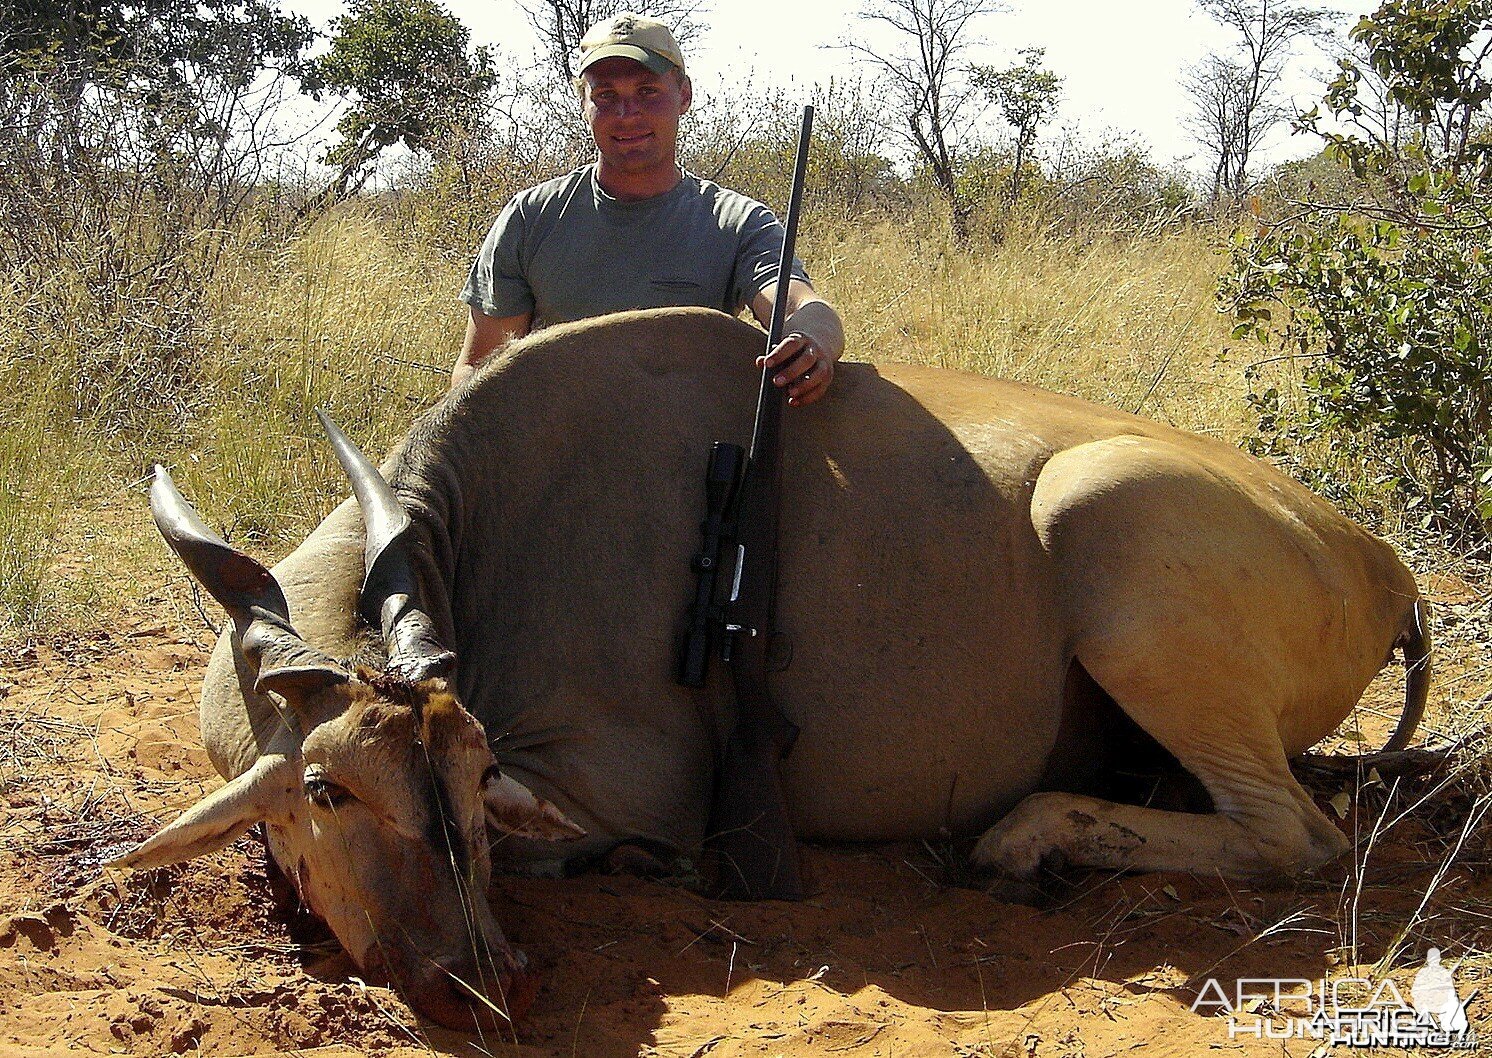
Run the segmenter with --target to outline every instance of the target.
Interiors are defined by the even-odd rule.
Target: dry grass
[[[85,432],[77,429],[67,410],[71,397],[64,373],[35,350],[0,340],[6,359],[0,366],[0,502],[0,633],[47,623],[54,593],[45,576],[55,554],[63,522],[98,467],[97,453],[87,445]]]
[[[455,296],[461,277],[436,257],[399,244],[368,215],[353,213],[323,220],[283,249],[248,254],[230,263],[212,302],[187,445],[171,445],[183,487],[199,498],[231,539],[249,539],[281,547],[317,521],[342,487],[311,410],[323,406],[373,452],[387,449],[417,413],[442,394],[465,320]]]
[[[17,290],[0,291],[0,305],[23,324],[3,341],[0,448],[0,604],[11,631],[62,627],[77,619],[97,619],[109,600],[90,588],[84,571],[49,577],[59,532],[94,518],[163,461],[223,535],[274,555],[282,552],[321,518],[343,486],[310,411],[324,406],[373,452],[386,450],[413,417],[441,395],[465,324],[464,307],[456,300],[467,264],[433,247],[412,242],[371,210],[352,208],[322,219],[287,244],[264,246],[249,232],[232,239],[217,274],[188,305],[147,304],[127,320],[91,321],[83,291],[60,287],[47,314],[26,310],[36,299]],[[823,291],[844,309],[853,358],[920,361],[1035,382],[1234,439],[1246,426],[1238,377],[1216,361],[1224,329],[1210,302],[1216,262],[1205,230],[1144,239],[1053,239],[1011,232],[999,247],[965,255],[914,229],[884,225],[873,229],[806,232],[802,243]]]
[[[842,308],[850,330],[851,355],[867,359],[913,361],[1019,380],[1135,411],[1188,428],[1236,439],[1247,427],[1240,375],[1219,361],[1228,330],[1212,304],[1218,263],[1210,231],[1197,228],[1150,238],[1061,239],[1015,232],[989,253],[968,256],[908,242],[905,232],[885,226],[839,240],[815,268],[822,285]]]

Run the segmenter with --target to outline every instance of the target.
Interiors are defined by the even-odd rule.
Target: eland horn
[[[365,527],[365,578],[359,597],[359,611],[369,624],[381,630],[388,658],[387,671],[414,682],[431,677],[449,675],[456,656],[441,644],[424,603],[421,587],[409,556],[411,519],[380,472],[323,410],[315,411],[349,480],[363,515]]]
[[[180,493],[166,469],[157,464],[150,490],[151,511],[162,536],[191,572],[230,615],[239,633],[243,656],[255,674],[255,692],[276,691],[296,706],[305,695],[323,686],[347,681],[349,674],[341,665],[300,638],[290,621],[288,604],[278,581],[261,563],[225,542],[207,527],[198,513]]]

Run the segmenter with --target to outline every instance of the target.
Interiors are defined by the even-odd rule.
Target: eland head
[[[440,643],[409,553],[411,520],[380,473],[326,416],[319,414],[356,494],[365,522],[365,575],[357,609],[381,635],[387,662],[377,669],[334,659],[297,635],[282,588],[268,569],[211,533],[160,466],[151,487],[151,510],[166,541],[233,620],[236,646],[256,693],[268,694],[282,721],[254,763],[115,863],[142,869],[185,861],[223,847],[257,823],[263,823],[271,853],[308,907],[324,920],[365,975],[387,977],[420,1013],[450,1028],[499,1028],[519,1018],[534,994],[523,955],[508,944],[486,901],[490,872],[488,828],[530,838],[567,841],[584,833],[554,807],[499,770],[482,725],[459,702],[452,679],[457,658]]]

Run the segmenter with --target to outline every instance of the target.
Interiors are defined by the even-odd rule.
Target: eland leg
[[[1335,729],[1385,660],[1414,596],[1413,581],[1388,550],[1295,483],[1206,441],[1129,435],[1081,445],[1053,457],[1041,471],[1032,495],[1032,524],[1053,565],[1070,652],[1120,708],[1208,789],[1216,811],[1206,814],[1170,812],[1062,793],[1032,794],[983,836],[974,853],[975,862],[1029,879],[1051,855],[1077,865],[1277,878],[1317,866],[1345,852],[1349,843],[1292,776],[1286,761]]]
[[[1348,849],[1348,839],[1329,821],[1291,775],[1281,744],[1261,730],[1258,739],[1177,737],[1164,721],[1163,708],[1133,709],[1133,717],[1205,785],[1216,806],[1215,813],[1185,813],[1117,803],[1083,795],[1056,792],[1031,794],[981,837],[973,853],[974,863],[1024,880],[1037,877],[1045,861],[1060,856],[1070,865],[1112,869],[1173,870],[1260,879],[1284,878],[1330,861]]]

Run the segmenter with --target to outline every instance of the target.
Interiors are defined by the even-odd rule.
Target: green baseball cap
[[[611,57],[623,57],[637,62],[659,75],[674,67],[683,73],[685,68],[682,52],[671,31],[664,23],[629,12],[623,12],[592,27],[581,40],[577,49],[580,60],[576,73],[580,74],[597,61]]]

